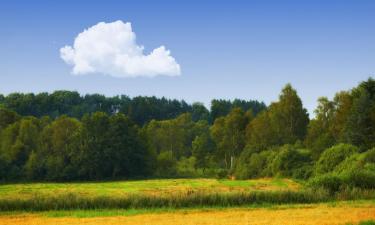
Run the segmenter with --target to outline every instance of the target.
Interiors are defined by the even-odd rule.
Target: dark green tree
[[[332,131],[334,115],[335,112],[334,103],[330,101],[327,98],[323,97],[318,99],[318,106],[315,112],[315,119],[311,120],[308,127],[308,132],[305,141],[307,147],[312,150],[312,154],[314,159],[318,159],[321,153],[327,148],[332,146],[335,142],[334,135],[333,137]]]

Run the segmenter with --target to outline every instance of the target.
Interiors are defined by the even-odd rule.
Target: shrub
[[[361,163],[363,156],[362,154],[356,153],[352,155],[343,160],[343,161],[334,168],[333,172],[338,173],[338,174],[345,173],[349,171],[358,170],[361,168]]]
[[[364,155],[364,162],[369,163],[375,163],[375,148],[373,148],[364,153],[365,157]]]
[[[346,173],[353,171],[358,171],[363,170],[375,173],[375,148],[363,153],[356,153],[352,155],[347,158],[337,166],[334,170],[334,172],[339,174]]]
[[[322,174],[323,174],[334,171],[334,170],[342,161],[356,153],[360,150],[356,147],[352,145],[348,144],[339,144],[325,150],[320,157],[317,163],[315,168],[315,172],[317,175]]]
[[[315,177],[309,180],[307,186],[313,189],[320,189],[322,188],[326,190],[331,193],[337,192],[338,191],[342,188],[343,184],[343,181],[341,177],[335,174],[328,174],[316,177]]]
[[[224,169],[218,169],[216,172],[215,178],[220,179],[222,179],[227,178],[228,174],[228,170]]]
[[[179,176],[186,177],[191,177],[198,176],[198,173],[196,169],[195,170],[196,158],[192,156],[193,157],[185,158],[187,157],[182,157],[177,163],[177,173]]]
[[[271,165],[272,169],[273,175],[279,175],[288,177],[299,178],[303,178],[308,177],[311,169],[311,159],[310,152],[306,150],[299,150],[290,145],[284,145],[280,150],[273,160]]]
[[[355,170],[342,175],[343,181],[344,183],[350,187],[353,187],[363,189],[375,189],[375,173],[371,172],[372,171],[360,170]]]
[[[264,151],[260,152],[255,152],[251,150],[247,149],[242,152],[242,153],[239,159],[236,164],[236,168],[235,169],[234,174],[237,179],[245,179],[261,177],[273,175],[268,171],[268,167],[270,163],[273,159],[275,154],[276,153],[271,150]]]
[[[306,163],[300,167],[293,170],[292,176],[293,178],[306,180],[312,176],[314,167],[312,166],[314,165],[310,164]]]
[[[157,158],[157,168],[156,175],[162,177],[171,177],[176,176],[177,171],[176,166],[176,161],[173,156],[172,151],[164,151],[159,154]]]
[[[332,173],[319,176],[313,178],[308,181],[308,187],[315,189],[323,188],[331,193],[334,193],[346,189],[355,189],[368,190],[375,189],[375,173],[370,171],[362,170],[356,170],[352,171],[349,171],[345,173],[339,174]]]

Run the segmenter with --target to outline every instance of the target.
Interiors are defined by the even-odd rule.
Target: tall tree
[[[359,146],[363,150],[367,150],[375,146],[375,80],[370,78],[366,81],[361,83],[358,87],[352,90],[353,104],[346,124],[344,130],[344,138],[346,142]]]
[[[4,129],[9,125],[15,122],[20,119],[20,116],[16,113],[5,108],[1,107],[0,108],[0,134],[3,129]]]
[[[11,178],[15,178],[20,177],[24,175],[24,167],[28,159],[31,152],[37,150],[39,146],[39,139],[40,129],[39,124],[37,119],[32,117],[24,118],[10,125],[1,133],[0,140],[1,140],[0,147],[0,153],[1,157],[7,165],[9,165],[8,171]]]
[[[197,103],[193,103],[192,108],[192,120],[195,121],[204,120],[208,121],[209,119],[210,113],[206,107],[201,103],[195,102]]]
[[[292,144],[299,140],[303,140],[306,134],[309,120],[307,110],[303,107],[302,102],[294,88],[288,83],[283,89],[279,97],[279,101],[273,103],[269,106],[268,110],[252,121],[247,130],[248,136],[248,144],[260,148],[267,148],[275,145]]]
[[[305,137],[309,120],[307,110],[303,106],[301,100],[297,94],[296,90],[292,88],[291,84],[287,84],[283,89],[279,97],[279,101],[271,106],[269,112],[271,121],[276,130],[279,135],[280,140],[280,144],[294,143],[298,140],[301,140]]]
[[[194,133],[194,129],[195,123],[192,121],[191,114],[183,114],[175,119],[160,121],[151,121],[144,129],[149,142],[149,146],[158,154],[164,151],[170,151],[174,158],[178,159],[183,156],[187,157],[191,155],[191,143],[195,137]]]
[[[220,154],[224,159],[225,164],[227,169],[232,169],[234,164],[234,159],[240,154],[243,149],[245,145],[245,129],[251,117],[249,113],[245,113],[241,108],[235,108],[225,117],[221,117],[215,120],[215,122],[211,128],[211,132],[213,139],[214,139]]]
[[[332,124],[332,134],[334,137],[336,142],[343,142],[344,140],[344,129],[345,127],[350,114],[353,103],[353,98],[350,92],[346,91],[341,91],[336,94],[333,101],[334,105],[334,112]]]
[[[78,174],[77,173],[79,166],[77,158],[79,154],[81,129],[81,123],[76,119],[70,118],[66,116],[63,116],[58,118],[43,130],[41,138],[42,144],[41,148],[34,157],[43,160],[39,162],[30,162],[28,165],[31,170],[37,171],[41,170],[37,164],[39,163],[44,165],[46,172],[46,179],[51,180],[68,180],[77,179]],[[31,160],[35,160],[32,157]]]
[[[209,167],[209,165],[212,160],[214,156],[214,152],[216,147],[214,142],[209,132],[209,126],[207,122],[201,124],[201,126],[198,125],[200,130],[195,137],[192,143],[192,155],[195,157],[196,161],[196,166],[197,168],[201,168],[204,170]]]
[[[318,104],[317,109],[313,112],[315,112],[315,118],[309,122],[308,131],[305,141],[306,146],[312,150],[313,154],[312,153],[313,158],[318,159],[321,153],[327,148],[332,146],[335,142],[334,135],[333,137],[332,130],[333,122],[335,110],[334,103],[330,101],[325,97],[318,98]]]
[[[110,136],[109,132],[110,126],[110,121],[109,116],[105,113],[101,112],[97,112],[90,115],[85,115],[82,119],[82,145],[80,149],[80,158],[81,164],[80,168],[79,173],[81,177],[85,177],[89,179],[101,179],[112,175],[110,157],[111,157],[110,146]]]
[[[216,119],[220,117],[225,116],[230,113],[232,109],[236,108],[240,108],[244,111],[251,111],[255,117],[259,112],[260,112],[266,109],[266,105],[262,102],[259,102],[255,100],[251,100],[247,101],[246,100],[234,99],[233,101],[227,100],[217,99],[213,99],[211,102],[211,117],[210,121],[213,123]]]

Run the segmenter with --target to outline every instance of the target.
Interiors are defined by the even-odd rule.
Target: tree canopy
[[[96,94],[81,96],[76,92],[58,91],[51,93],[30,94],[14,93],[6,96],[0,95],[0,180],[40,180],[63,181],[76,180],[133,179],[143,177],[219,177],[234,176],[240,179],[274,176],[290,177],[301,179],[328,174],[349,174],[358,171],[364,176],[375,173],[375,81],[371,77],[350,90],[338,92],[332,100],[325,97],[319,98],[314,117],[310,119],[296,90],[288,83],[283,89],[277,101],[271,103],[268,107],[258,101],[232,100],[213,100],[209,111],[202,103],[188,104],[184,101],[152,97],[139,97],[131,98],[124,96],[107,97]]]

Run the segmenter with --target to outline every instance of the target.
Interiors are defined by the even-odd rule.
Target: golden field
[[[77,218],[78,217],[52,217],[41,214],[26,214],[4,215],[0,216],[0,225],[44,225],[48,224],[63,225],[77,225],[81,224],[90,225],[139,225],[143,224],[162,225],[231,225],[246,224],[253,225],[268,224],[300,225],[318,224],[322,225],[327,224],[345,224],[350,223],[355,224],[364,220],[375,220],[375,206],[374,202],[356,204],[350,203],[339,203],[338,205],[320,204],[289,206],[270,208],[256,208],[258,209],[244,208],[212,209],[202,210],[179,210],[172,212],[146,213],[128,216],[116,216]]]

